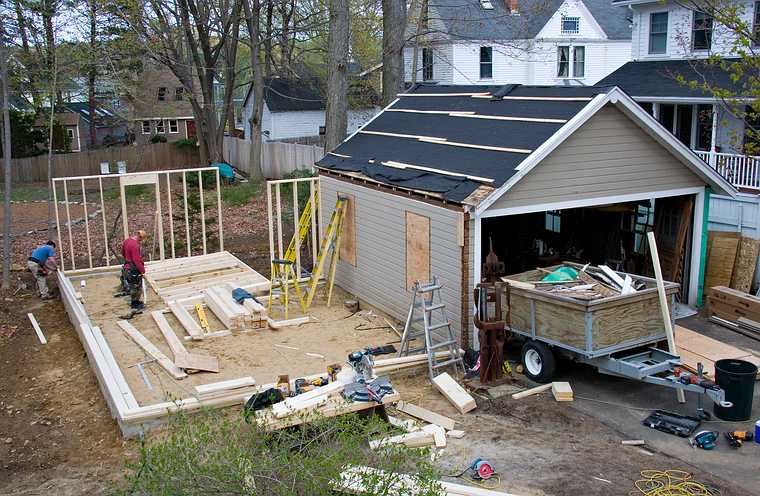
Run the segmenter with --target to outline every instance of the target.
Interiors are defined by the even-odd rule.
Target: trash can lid
[[[758,367],[754,364],[745,360],[737,359],[722,359],[715,362],[715,368],[720,370],[725,373],[736,375],[750,375],[748,374],[756,375],[758,372]]]

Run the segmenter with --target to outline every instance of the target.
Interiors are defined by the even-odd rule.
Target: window
[[[143,120],[142,123],[142,134],[150,134],[151,132],[151,124],[149,120]]]
[[[561,226],[561,211],[557,210],[553,210],[545,212],[545,229],[548,231],[559,233]]]
[[[164,121],[162,120],[157,120],[156,122],[155,120],[156,133],[159,134],[165,134],[165,130]]]
[[[760,45],[760,1],[756,1],[754,4],[753,27],[753,45]]]
[[[713,110],[712,105],[706,104],[701,104],[697,106],[697,137],[696,149],[708,151],[711,148],[712,132]]]
[[[634,225],[635,241],[634,250],[638,253],[645,254],[648,247],[646,240],[647,238],[647,232],[653,230],[654,220],[654,209],[651,205],[650,201],[645,205],[638,205]]]
[[[665,54],[667,50],[668,12],[650,13],[649,53],[650,54]]]
[[[166,88],[164,87],[159,87],[158,89],[157,96],[157,100],[160,101],[165,101],[166,99]]]
[[[694,11],[692,35],[692,48],[695,50],[709,50],[711,47],[711,39],[713,19],[712,16],[700,11]]]
[[[178,133],[179,132],[178,125],[178,121],[176,120],[169,120],[169,133],[174,134]]]
[[[561,34],[579,34],[580,17],[574,17],[562,16],[561,23]]]
[[[66,130],[68,138],[72,140],[74,139],[74,130],[69,128],[66,129]]]
[[[569,70],[570,46],[558,46],[558,68],[557,77],[564,78],[569,77]]]
[[[491,79],[493,76],[493,54],[492,47],[480,47],[480,79]]]
[[[482,9],[487,10],[492,10],[495,8],[490,0],[480,0],[480,4]]]
[[[558,46],[558,61],[557,78],[581,78],[585,77],[585,47],[581,46]]]
[[[183,101],[184,97],[184,88],[182,87],[176,87],[175,90],[175,101]]]
[[[429,81],[433,79],[433,48],[423,48],[422,53],[422,63],[423,81]]]
[[[577,47],[573,47],[573,77],[578,78],[585,77],[585,47],[581,46]]]

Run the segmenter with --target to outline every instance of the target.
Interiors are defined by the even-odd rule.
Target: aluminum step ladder
[[[405,325],[400,347],[399,357],[417,353],[427,353],[429,375],[431,379],[441,373],[440,369],[452,365],[456,376],[461,371],[464,376],[464,366],[458,343],[454,337],[451,327],[451,322],[447,317],[445,305],[442,301],[440,293],[441,286],[436,275],[431,282],[422,284],[418,281],[413,284],[413,297]],[[412,348],[412,341],[424,336],[423,346]],[[435,354],[449,350],[449,355],[445,357],[439,357]],[[421,330],[418,324],[422,324]]]

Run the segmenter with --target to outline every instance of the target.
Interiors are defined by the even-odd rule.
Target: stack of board
[[[722,359],[738,359],[750,362],[760,366],[760,357],[756,356],[749,351],[737,348],[700,334],[677,325],[674,328],[676,346],[684,368],[696,374],[698,363],[702,363],[705,377],[714,379],[715,373],[715,361]]]
[[[743,318],[755,321],[760,323],[760,298],[754,296],[746,293],[723,286],[712,287],[708,298],[709,314],[735,323],[739,318]]]
[[[573,390],[568,382],[552,382],[552,392],[554,397],[556,401],[560,402],[567,401],[573,401]]]

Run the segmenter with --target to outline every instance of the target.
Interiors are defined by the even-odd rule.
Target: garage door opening
[[[664,279],[681,284],[680,301],[688,301],[694,211],[694,195],[679,196],[631,202],[485,218],[482,222],[481,260],[485,260],[492,246],[494,252],[505,265],[505,275],[558,264],[564,261],[607,265],[614,270],[648,276],[654,275],[646,235],[648,231],[655,231]]]

